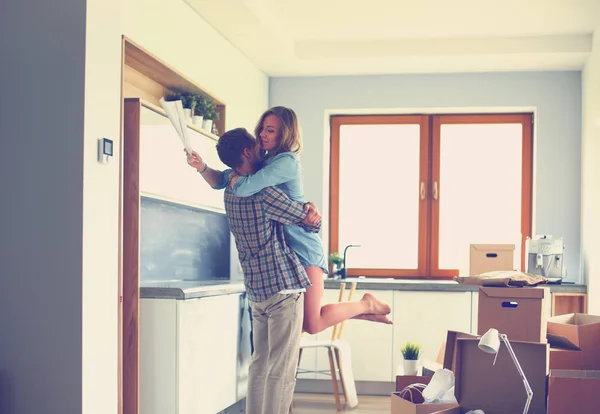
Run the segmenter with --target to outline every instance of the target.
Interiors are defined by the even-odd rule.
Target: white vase
[[[202,123],[202,129],[209,133],[213,132],[212,131],[212,128],[213,120],[208,119],[204,119]]]
[[[419,361],[417,360],[403,360],[403,365],[404,375],[413,376],[417,375],[418,370],[419,366],[418,365]]]
[[[193,118],[193,124],[199,127],[200,128],[202,128],[203,122],[203,116],[194,115]]]
[[[192,123],[192,118],[191,109],[189,108],[185,108],[183,109],[187,124],[188,123]]]

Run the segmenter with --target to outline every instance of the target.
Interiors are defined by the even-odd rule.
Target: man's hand
[[[316,206],[311,202],[309,202],[304,204],[304,211],[309,212],[303,222],[304,225],[313,227],[318,225],[321,221],[322,218]]]
[[[206,164],[198,154],[194,151],[193,150],[191,154],[186,150],[188,149],[184,149],[185,154],[186,152],[188,166],[189,165],[199,171],[203,171],[206,166]]]

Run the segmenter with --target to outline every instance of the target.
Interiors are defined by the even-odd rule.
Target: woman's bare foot
[[[366,314],[362,314],[354,317],[351,319],[358,319],[365,320],[382,323],[387,324],[393,324],[393,322],[385,315]]]
[[[390,306],[380,301],[371,294],[369,293],[365,293],[360,301],[366,304],[366,310],[363,314],[385,315],[390,314],[391,310]]]

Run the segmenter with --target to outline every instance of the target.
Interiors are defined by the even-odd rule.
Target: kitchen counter
[[[171,281],[141,282],[140,291],[140,298],[171,299],[182,300],[241,293],[245,291],[244,283],[240,280],[214,279],[215,280],[193,281],[179,281],[175,280]]]
[[[345,283],[358,282],[357,289],[372,290],[379,290],[426,291],[442,291],[455,292],[478,291],[478,286],[463,285],[453,280],[426,280],[379,278],[350,277],[345,279]],[[539,286],[549,287],[551,292],[562,293],[587,293],[587,286],[578,284],[549,284]],[[325,288],[337,289],[342,281],[341,279],[325,279]]]
[[[141,282],[140,298],[171,299],[182,300],[240,293],[245,291],[243,281],[239,280],[216,279],[201,281],[167,281]],[[459,285],[456,281],[432,280],[415,280],[384,278],[361,278],[351,277],[344,280],[348,283],[358,281],[357,289],[366,290],[380,290],[391,291],[395,290],[406,291],[420,291],[457,292],[478,291],[478,286]],[[588,288],[584,285],[574,284],[551,284],[542,286],[550,287],[551,292],[560,293],[586,293]],[[341,282],[341,279],[325,279],[325,289],[338,289]]]

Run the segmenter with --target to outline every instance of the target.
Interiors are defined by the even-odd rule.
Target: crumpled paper
[[[453,372],[447,369],[439,369],[434,374],[428,385],[423,391],[423,396],[426,403],[455,404],[457,403],[454,393],[455,376]]]

